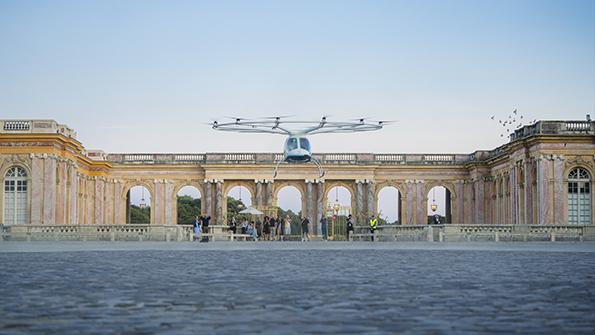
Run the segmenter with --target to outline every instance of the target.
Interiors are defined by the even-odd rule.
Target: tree
[[[150,222],[150,206],[146,206],[146,207],[141,209],[140,207],[132,204],[130,206],[130,219],[132,224],[149,224]]]
[[[245,209],[246,209],[246,207],[244,203],[240,200],[238,200],[232,197],[228,196],[227,199],[227,223],[231,222],[233,216],[234,217],[235,216],[238,221],[240,221],[245,218],[249,218],[249,215],[245,215],[239,214],[239,212]]]
[[[201,199],[199,198],[195,199],[187,195],[177,196],[177,224],[193,224],[195,216],[201,216]]]

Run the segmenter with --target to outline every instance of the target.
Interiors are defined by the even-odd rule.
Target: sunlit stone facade
[[[0,223],[5,225],[24,224],[60,224],[81,225],[126,223],[126,194],[132,186],[141,185],[148,189],[151,199],[151,224],[168,225],[176,223],[176,196],[179,189],[190,184],[201,192],[203,214],[212,215],[215,224],[225,224],[226,206],[225,196],[232,187],[242,185],[250,190],[256,208],[276,207],[278,190],[290,184],[300,190],[303,214],[309,217],[315,232],[317,219],[323,214],[331,188],[342,185],[351,192],[352,207],[358,223],[377,211],[378,192],[384,187],[393,186],[399,190],[400,222],[404,225],[426,224],[428,193],[433,186],[444,186],[450,195],[446,209],[452,223],[467,224],[593,224],[592,178],[595,172],[595,123],[586,121],[541,121],[517,130],[509,143],[490,151],[479,151],[469,154],[409,154],[329,153],[316,155],[327,172],[323,180],[318,179],[317,169],[312,165],[281,165],[278,178],[271,181],[274,164],[281,154],[263,153],[221,153],[179,154],[105,153],[99,150],[86,150],[78,140],[73,130],[52,120],[0,120],[0,175],[4,186],[0,191]]]

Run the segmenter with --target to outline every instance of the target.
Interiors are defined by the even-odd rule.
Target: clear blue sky
[[[496,125],[487,120],[489,115],[505,116],[516,107],[531,119],[582,118],[595,110],[594,1],[238,1],[0,1],[0,111],[3,118],[53,118],[76,129],[86,148],[134,152],[281,151],[282,139],[265,135],[240,135],[214,132],[201,123],[225,115],[256,116],[286,113],[315,118],[328,113],[339,119],[362,116],[401,121],[372,136],[352,135],[322,136],[312,139],[315,151],[440,152],[469,152],[475,149],[490,149],[502,143]]]
[[[251,117],[291,113],[309,119],[329,114],[338,119],[364,116],[401,121],[374,134],[322,135],[312,139],[314,151],[399,152],[470,152],[477,149],[491,149],[503,143],[497,125],[489,120],[490,114],[505,118],[515,107],[529,119],[584,119],[586,113],[595,114],[595,1],[478,1],[62,1],[0,1],[0,112],[2,118],[51,118],[75,128],[86,148],[117,152],[281,151],[282,137],[212,132],[203,122],[227,115]]]

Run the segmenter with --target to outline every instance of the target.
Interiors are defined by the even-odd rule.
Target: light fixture
[[[436,212],[438,206],[437,205],[435,201],[435,189],[437,188],[433,188],[433,198],[431,206],[431,210],[434,212]]]
[[[141,200],[139,206],[140,209],[145,209],[146,207],[146,203],[144,195],[144,189],[146,188],[142,187],[142,195]]]

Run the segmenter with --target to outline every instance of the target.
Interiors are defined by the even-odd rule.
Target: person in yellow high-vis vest
[[[378,225],[378,221],[374,214],[372,215],[369,222],[370,227],[370,231],[372,235],[371,240],[374,241],[374,236],[375,230],[376,230]]]

